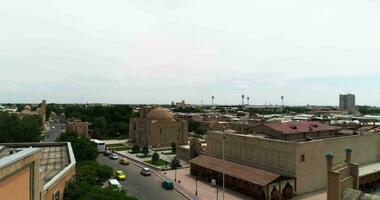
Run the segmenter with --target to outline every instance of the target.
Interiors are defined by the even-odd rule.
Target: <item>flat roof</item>
[[[9,155],[16,155],[12,153],[20,151],[22,152],[28,149],[37,149],[41,150],[40,170],[44,184],[46,184],[50,181],[72,163],[75,163],[75,159],[72,154],[70,157],[70,152],[72,152],[71,147],[68,143],[5,143],[0,146],[4,146],[5,150],[0,151],[0,155],[5,153]],[[7,156],[4,158],[11,157]]]
[[[372,163],[361,165],[359,167],[359,177],[368,175],[379,172],[380,170],[380,162],[374,162],[376,163]]]
[[[256,184],[256,185],[265,186],[269,184],[281,176],[275,173],[260,169],[240,164],[225,160],[225,174],[246,181]],[[190,163],[221,173],[223,172],[222,166],[223,160],[212,156],[204,155],[199,155],[199,156],[191,160]]]

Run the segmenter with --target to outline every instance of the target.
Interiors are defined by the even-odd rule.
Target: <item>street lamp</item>
[[[224,200],[225,186],[225,142],[226,136],[224,131],[223,134],[222,149],[223,150],[222,154],[223,154],[222,171],[223,175],[222,179],[224,180],[222,180],[223,188],[222,199]]]
[[[174,157],[174,158],[171,164],[172,164],[172,167],[174,167],[175,173],[175,183],[177,180],[177,164],[178,160],[177,162],[177,157]]]
[[[174,166],[175,172],[175,183],[177,180],[177,166]]]
[[[198,179],[196,175],[196,188],[195,195],[197,195],[198,194],[197,189],[197,185]]]

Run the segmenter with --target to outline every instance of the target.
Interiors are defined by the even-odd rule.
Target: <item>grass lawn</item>
[[[145,162],[156,166],[162,166],[166,165],[166,161],[165,161],[161,159],[160,159],[156,162],[152,162],[151,160],[147,161],[143,161]],[[170,163],[167,164],[170,165]]]
[[[124,147],[125,145],[121,143],[116,143],[118,144],[107,144],[106,147]]]
[[[148,158],[153,156],[151,155],[136,155],[136,157],[141,158]]]
[[[112,147],[111,149],[115,151],[124,151],[129,150],[132,148],[124,146],[119,146],[121,147]]]
[[[175,155],[176,153],[171,151],[169,152],[161,152],[162,154],[167,155]]]

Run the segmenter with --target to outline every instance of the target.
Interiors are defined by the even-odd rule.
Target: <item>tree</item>
[[[173,169],[177,169],[175,168],[181,167],[180,161],[176,158],[178,157],[174,157],[172,161],[171,162],[171,168]]]
[[[188,121],[189,131],[192,132],[193,132],[199,135],[203,135],[206,133],[201,129],[200,124],[201,126],[200,122],[192,120],[190,120]]]
[[[69,105],[47,104],[47,110],[49,114],[53,110],[56,114],[65,113],[66,118],[75,118],[92,123],[93,133],[91,136],[101,139],[106,138],[124,138],[128,137],[129,129],[129,119],[132,117],[136,117],[138,113],[134,113],[132,107],[128,105],[114,105],[110,106],[76,105]]]
[[[39,117],[35,115],[19,117],[16,115],[5,112],[0,112],[0,143],[19,142],[38,142],[43,139],[41,126],[42,124]]]
[[[158,153],[156,151],[152,156],[152,162],[154,163],[158,162],[160,158]]]
[[[142,152],[145,156],[148,155],[149,151],[149,148],[146,146],[145,145],[142,151]]]
[[[171,147],[172,153],[176,153],[176,143],[173,142],[171,145]]]
[[[132,153],[139,153],[140,152],[140,148],[138,144],[137,146],[136,143],[132,148]]]
[[[78,162],[76,170],[77,174],[77,180],[80,181],[85,181],[93,185],[101,185],[111,177],[112,177],[113,173],[113,169],[107,165],[103,165],[99,164],[95,161],[83,161],[79,163]]]
[[[62,134],[61,134],[59,138],[56,140],[59,142],[70,142],[76,159],[78,162],[83,161],[89,161],[94,160],[97,158],[98,154],[98,150],[96,144],[92,142],[87,138],[79,136],[77,133],[73,132],[66,132]]]

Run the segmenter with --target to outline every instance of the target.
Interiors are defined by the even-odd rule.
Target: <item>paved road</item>
[[[159,178],[153,175],[146,177],[140,175],[140,168],[132,164],[125,166],[119,164],[117,160],[112,160],[105,156],[99,155],[98,159],[97,159],[99,163],[104,164],[110,166],[114,169],[122,169],[125,173],[127,177],[125,181],[120,182],[126,189],[129,194],[136,197],[140,200],[187,200],[183,196],[174,190],[169,190],[171,191],[166,190],[161,187],[161,182]]]
[[[54,142],[60,135],[62,131],[63,124],[59,123],[51,123],[50,125],[50,129],[45,133],[46,137],[45,136],[44,142]]]

